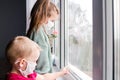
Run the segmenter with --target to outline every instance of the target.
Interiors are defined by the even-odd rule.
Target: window
[[[54,30],[57,31],[58,35],[57,33],[57,39],[56,37],[53,43],[53,49],[52,53],[55,60],[55,61],[53,64],[54,65],[55,62],[55,64],[56,65],[60,68],[60,54],[61,56],[60,47],[60,27],[61,29],[60,22],[61,17],[60,14],[58,20],[55,21],[55,25]],[[57,6],[59,10],[61,9],[60,4],[60,0],[52,0],[53,3]]]
[[[93,41],[92,35],[93,29],[92,31],[93,26],[92,21],[92,0],[69,0],[66,2],[68,2],[66,7],[67,9],[65,10],[68,10],[65,17],[67,22],[66,21],[66,26],[65,26],[66,28],[65,30],[66,34],[65,39],[66,43],[65,41],[66,46],[69,46],[66,49],[66,53],[64,54],[68,54],[66,56],[68,60],[67,60],[69,64],[73,65],[74,66],[89,76],[92,77],[92,57],[93,53],[92,49],[93,45],[92,41]]]
[[[120,72],[120,66],[119,61],[120,57],[119,53],[120,53],[119,49],[120,43],[120,36],[119,38],[120,32],[120,27],[119,29],[120,23],[120,1],[118,0],[112,1],[114,0],[50,0],[52,1],[59,7],[60,11],[60,15],[59,20],[55,21],[55,28],[53,29],[57,30],[58,34],[57,38],[54,40],[53,49],[53,53],[56,57],[55,58],[55,62],[57,66],[61,68],[64,67],[69,64],[71,69],[72,68],[75,72],[77,74],[81,76],[79,77],[75,75],[75,80],[112,80],[119,80]],[[66,80],[71,80],[69,76]],[[74,71],[70,73],[74,74]],[[88,78],[84,79],[87,77],[85,76],[86,74]],[[79,70],[81,72],[76,72]],[[85,74],[85,75],[83,75],[81,74]]]
[[[26,0],[26,32],[28,30],[30,21],[30,13],[33,6],[36,1],[37,0]]]

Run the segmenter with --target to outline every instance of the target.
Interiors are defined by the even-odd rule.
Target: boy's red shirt
[[[37,73],[33,72],[35,73],[33,73],[29,75],[27,76],[29,77],[25,77],[19,74],[13,73],[9,73],[7,77],[7,80],[36,80]]]

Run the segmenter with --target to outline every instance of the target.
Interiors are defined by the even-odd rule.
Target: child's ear
[[[19,63],[19,66],[22,67],[25,65],[25,59],[21,59]]]

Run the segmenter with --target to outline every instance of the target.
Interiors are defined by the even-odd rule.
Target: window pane
[[[68,59],[70,64],[71,64],[78,68],[82,71],[88,75],[92,77],[92,53],[93,55],[92,48],[92,26],[93,28],[92,21],[92,0],[68,0],[68,4],[67,9],[68,7],[68,13],[65,15],[68,15],[67,20],[68,22],[66,31],[68,31],[68,39],[66,38],[67,40],[65,41],[69,41],[67,51],[69,55]]]
[[[36,1],[37,0],[26,0],[26,32],[29,28],[30,20],[30,16],[31,10]]]
[[[59,68],[60,66],[60,14],[59,17],[55,22],[55,26],[54,30],[57,31],[57,38],[55,38],[53,48],[53,54],[55,59],[55,63],[54,61],[53,66],[54,64],[58,66]],[[54,3],[58,8],[60,11],[60,0],[52,0],[53,3],[54,1]]]
[[[115,59],[114,57],[115,61],[114,59],[115,63],[114,61],[115,65],[114,63],[115,71],[114,69],[115,73],[114,76],[115,74],[115,80],[120,80],[120,53],[119,55],[120,51],[120,1],[119,0],[115,0],[114,3],[114,46],[115,50],[114,48],[115,57],[114,55]]]

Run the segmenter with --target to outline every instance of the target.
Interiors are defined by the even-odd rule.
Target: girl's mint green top
[[[38,58],[37,65],[35,70],[38,74],[51,73],[52,72],[52,68],[51,55],[51,49],[48,36],[47,35],[45,32],[43,27],[45,26],[41,26],[38,31],[35,31],[35,30],[31,33],[30,38],[31,39],[34,41],[41,47],[42,51],[40,53],[39,60]]]

